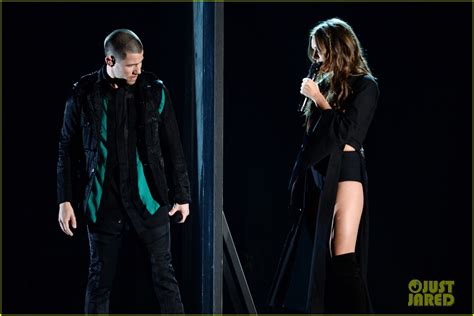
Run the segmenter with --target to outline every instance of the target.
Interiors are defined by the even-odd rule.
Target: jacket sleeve
[[[57,200],[58,204],[68,201],[72,203],[79,202],[77,201],[73,201],[73,186],[75,181],[73,176],[75,173],[74,166],[76,165],[74,160],[78,157],[74,153],[74,151],[77,147],[78,138],[80,134],[80,109],[76,98],[73,93],[66,102],[62,127],[59,139],[59,148],[57,166]]]
[[[168,164],[171,168],[171,175],[173,184],[172,191],[174,202],[181,204],[191,203],[190,186],[186,164],[179,133],[179,128],[177,123],[169,93],[164,84],[163,87],[165,94],[165,102],[163,110],[161,114],[161,123],[160,134],[161,142],[167,150],[169,159]]]
[[[368,127],[373,116],[373,113],[377,105],[379,93],[378,86],[373,78],[364,77],[361,83],[357,88],[352,100],[348,106],[345,112],[336,111],[331,109],[322,110],[315,126],[307,139],[308,142],[302,154],[303,162],[305,166],[310,166],[320,161],[325,157],[338,149],[342,150],[344,146],[358,128],[362,126]]]

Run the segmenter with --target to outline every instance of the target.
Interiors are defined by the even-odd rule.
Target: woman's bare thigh
[[[332,250],[333,255],[338,255],[355,251],[357,236],[364,203],[363,188],[361,183],[356,181],[343,181],[338,183],[338,187],[334,213],[334,225],[333,252]]]

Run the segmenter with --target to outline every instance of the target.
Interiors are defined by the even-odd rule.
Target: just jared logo
[[[408,299],[408,306],[451,306],[454,304],[455,300],[453,293],[453,287],[455,282],[451,280],[444,280],[440,281],[434,280],[426,280],[422,281],[414,279],[409,282],[408,287],[409,291],[410,291]]]

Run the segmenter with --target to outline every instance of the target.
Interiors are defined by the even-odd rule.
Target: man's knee
[[[110,289],[112,288],[116,272],[116,262],[109,261],[105,262],[102,260],[93,260],[89,265],[89,287],[96,289]]]

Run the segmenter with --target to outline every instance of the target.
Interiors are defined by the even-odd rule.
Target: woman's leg
[[[362,213],[364,201],[363,188],[361,183],[356,181],[343,181],[338,183],[338,188],[334,212],[334,236],[332,242],[333,251],[328,270],[327,287],[326,293],[327,311],[334,313],[362,313],[370,311],[365,289],[355,254],[355,250],[359,225]]]
[[[333,251],[333,256],[341,255],[346,253],[355,252],[355,248],[359,226],[363,208],[364,201],[363,188],[361,183],[357,181],[341,181],[338,185],[334,214],[334,228]]]

